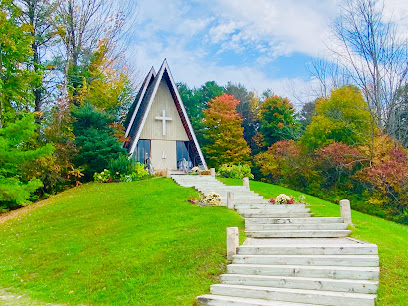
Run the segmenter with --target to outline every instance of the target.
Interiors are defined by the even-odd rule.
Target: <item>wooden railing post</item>
[[[235,255],[237,253],[237,249],[239,245],[239,232],[238,227],[227,227],[227,260],[232,260],[234,254]]]
[[[234,193],[232,192],[227,192],[227,207],[230,209],[234,209]]]
[[[343,222],[349,225],[352,225],[351,212],[350,201],[347,199],[343,199],[338,203],[340,204],[341,216],[343,218]]]
[[[248,177],[244,177],[243,180],[243,186],[249,188],[249,178]]]
[[[215,177],[215,172],[216,174],[215,169],[216,168],[210,168],[210,175],[213,177]]]

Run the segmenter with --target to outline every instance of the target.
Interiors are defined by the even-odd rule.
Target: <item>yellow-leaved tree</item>
[[[378,130],[373,119],[367,104],[361,93],[356,87],[350,86],[343,86],[345,87],[333,90],[328,98],[325,97],[318,100],[316,104],[315,116],[312,117],[312,121],[306,128],[305,133],[301,138],[301,143],[310,150],[314,150],[336,142],[341,142],[352,147],[368,144]]]

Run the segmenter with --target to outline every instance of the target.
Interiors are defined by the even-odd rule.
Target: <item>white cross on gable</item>
[[[173,119],[170,117],[166,117],[165,112],[165,110],[162,111],[162,116],[156,116],[155,120],[161,120],[162,122],[162,131],[164,137],[166,134],[166,121],[170,121]]]

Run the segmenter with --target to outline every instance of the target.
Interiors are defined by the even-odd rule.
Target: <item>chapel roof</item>
[[[165,81],[169,89],[184,128],[190,141],[191,141],[194,152],[200,159],[200,164],[206,168],[206,164],[202,153],[186,111],[173,78],[166,59],[165,59],[156,75],[154,68],[152,67],[144,80],[140,89],[130,109],[125,122],[125,129],[126,127],[125,137],[129,137],[130,141],[126,142],[124,146],[127,148],[129,153],[133,154],[140,136],[144,124],[152,103],[153,103],[159,84],[163,80]]]

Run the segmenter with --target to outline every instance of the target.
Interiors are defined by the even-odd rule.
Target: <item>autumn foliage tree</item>
[[[300,140],[310,151],[336,142],[341,142],[352,147],[369,143],[370,139],[374,136],[376,129],[373,119],[366,103],[361,93],[356,87],[350,86],[343,86],[345,87],[333,90],[329,98],[323,97],[316,102],[315,114],[312,118],[311,124],[306,127],[305,133]]]
[[[245,163],[250,164],[250,153],[251,151],[243,137],[243,128],[241,127],[242,119],[236,110],[236,108],[239,103],[232,95],[223,94],[208,101],[208,109],[204,110],[204,116],[203,123],[206,130],[205,137],[208,143],[203,149],[205,155],[209,166],[216,167],[226,163]]]
[[[255,162],[266,180],[274,183],[278,183],[289,187],[306,188],[312,185],[318,184],[321,180],[318,176],[318,174],[314,167],[315,162],[310,155],[304,154],[301,145],[293,140],[282,140],[275,143],[265,151],[260,153],[255,156]]]
[[[383,213],[382,217],[391,216],[394,220],[404,223],[408,223],[408,151],[400,144],[387,135],[383,135],[373,138],[372,147],[366,146],[360,146],[360,150],[370,161],[368,165],[355,175],[363,184],[364,191],[367,196],[367,202],[371,205],[380,209]]]

